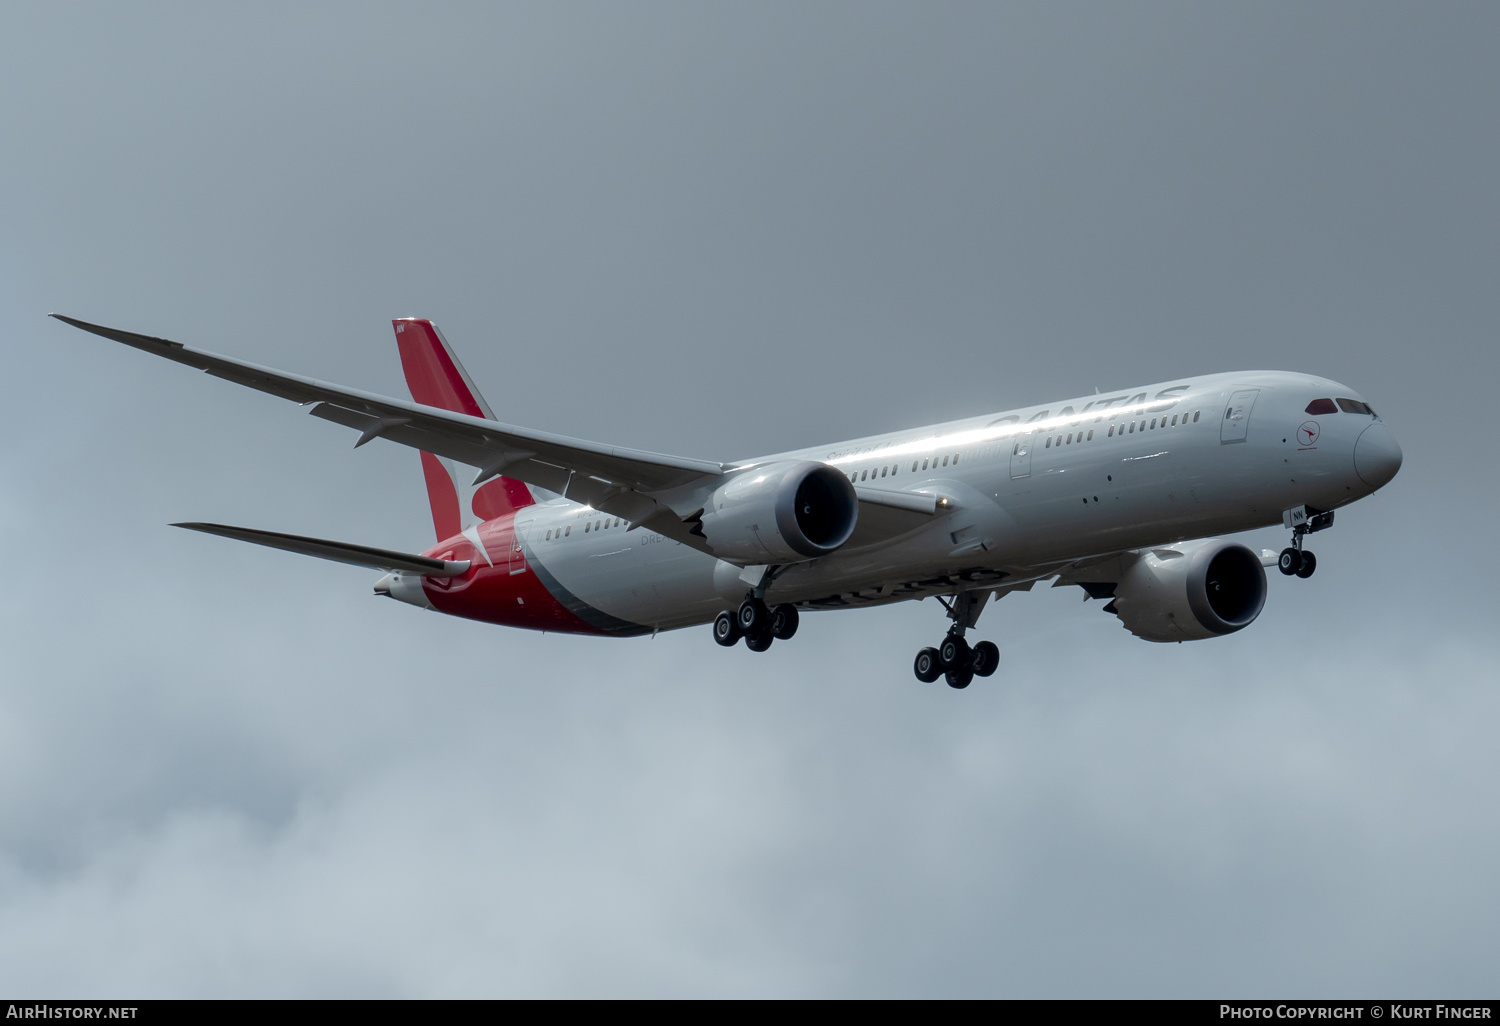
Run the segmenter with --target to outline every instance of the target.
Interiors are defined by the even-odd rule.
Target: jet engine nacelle
[[[859,504],[851,482],[835,468],[817,462],[782,462],[756,467],[740,472],[714,491],[701,516],[701,530],[714,554],[727,561],[743,565],[789,563],[829,554],[847,542],[855,529]]]
[[[1207,539],[1145,551],[1136,559],[1117,584],[1113,608],[1125,627],[1138,637],[1155,642],[1198,640],[1229,634],[1248,626],[1261,613],[1267,594],[1266,575],[1259,556],[1249,548],[1220,539]]]

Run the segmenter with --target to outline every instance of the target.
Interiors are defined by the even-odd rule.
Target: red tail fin
[[[420,404],[492,420],[494,414],[437,328],[428,320],[411,318],[392,321],[404,372],[413,400]],[[421,458],[438,541],[454,536],[475,523],[493,519],[535,502],[525,483],[499,476],[476,488],[469,483],[474,475],[455,462],[423,451]]]

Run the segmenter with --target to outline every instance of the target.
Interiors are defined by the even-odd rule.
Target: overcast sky
[[[1500,317],[1500,6],[1493,4],[756,4],[8,5],[0,9],[0,524],[10,575],[0,594],[0,992],[41,996],[1173,996],[1495,996],[1500,935],[1496,463],[1490,412]],[[806,617],[797,638],[762,655],[716,647],[706,627],[633,641],[542,636],[433,615],[371,596],[373,573],[169,529],[200,518],[418,550],[432,533],[416,454],[313,419],[289,405],[50,322],[54,310],[397,396],[405,394],[389,319],[425,315],[440,324],[502,420],[617,444],[723,460],[1197,373],[1266,367],[1322,373],[1360,390],[1398,433],[1407,462],[1396,480],[1316,538],[1320,572],[1308,582],[1274,577],[1264,615],[1242,634],[1175,647],[1139,642],[1072,588],[1012,596],[986,610],[977,634],[1000,643],[1002,670],[961,693],[913,680],[910,660],[946,626],[935,602]],[[1277,529],[1244,540],[1279,549]]]

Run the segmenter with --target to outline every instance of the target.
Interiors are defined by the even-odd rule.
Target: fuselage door
[[[1012,479],[1024,478],[1029,476],[1031,471],[1031,449],[1036,432],[1028,432],[1014,436],[1013,441],[1010,465],[1010,475]]]
[[[513,529],[509,543],[508,568],[511,575],[523,573],[527,570],[527,565],[521,542],[521,526],[513,521]]]
[[[1259,389],[1235,391],[1230,399],[1221,423],[1221,444],[1228,444],[1246,441],[1251,411]]]

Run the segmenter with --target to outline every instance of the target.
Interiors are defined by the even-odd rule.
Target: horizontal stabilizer
[[[424,576],[451,577],[463,574],[470,567],[470,561],[445,560],[351,544],[282,533],[215,524],[194,522],[173,524],[173,526],[353,565],[392,571],[402,571]]]

